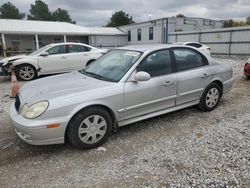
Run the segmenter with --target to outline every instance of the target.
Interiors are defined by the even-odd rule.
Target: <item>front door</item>
[[[51,73],[65,72],[69,71],[67,61],[68,63],[68,58],[66,45],[59,45],[50,48],[47,50],[46,51],[50,55],[44,56],[39,56],[38,60],[39,64],[40,69],[41,67],[41,72],[46,74]]]
[[[124,94],[125,112],[124,112],[126,119],[127,119],[147,114],[148,113],[154,112],[171,107],[175,106],[176,95],[177,83],[176,78],[176,74],[172,72],[172,66],[170,54],[169,50],[160,50],[150,54],[141,62],[136,71],[144,71],[150,74],[151,78],[150,80],[141,82],[127,81],[124,86]]]

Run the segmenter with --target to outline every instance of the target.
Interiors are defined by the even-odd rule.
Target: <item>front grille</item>
[[[19,112],[20,104],[20,99],[18,93],[15,100],[15,107],[17,112]]]

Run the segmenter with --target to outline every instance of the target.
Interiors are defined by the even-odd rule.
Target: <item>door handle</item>
[[[208,77],[208,73],[203,73],[205,74],[202,74],[201,78],[207,78]]]
[[[64,56],[61,56],[62,59],[66,59],[68,57]]]
[[[172,81],[167,81],[163,83],[164,86],[168,86],[173,85],[174,82]]]

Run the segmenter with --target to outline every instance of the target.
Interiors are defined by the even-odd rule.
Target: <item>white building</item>
[[[0,43],[3,49],[6,49],[7,53],[18,52],[29,52],[38,49],[42,46],[46,45],[50,43],[63,42],[79,42],[88,44],[93,46],[107,48],[111,48],[119,46],[127,45],[127,35],[123,32],[116,28],[100,27],[87,27],[79,26],[74,24],[62,22],[40,21],[22,20],[4,19],[0,19],[0,34],[1,38]]]
[[[160,43],[168,43],[168,34],[174,32],[190,31],[199,30],[204,30],[211,29],[222,28],[223,26],[224,21],[220,20],[215,20],[203,18],[171,17],[165,17],[167,18],[162,18],[154,20],[144,21],[146,22],[136,23],[119,27],[119,29],[127,33],[128,37],[128,44],[135,44]]]

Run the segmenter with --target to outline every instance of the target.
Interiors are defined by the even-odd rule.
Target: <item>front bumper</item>
[[[2,63],[0,63],[0,76],[9,76],[11,71],[11,67],[10,66],[12,65],[9,64],[5,65]]]
[[[32,145],[42,145],[59,144],[64,143],[65,131],[68,123],[70,119],[70,116],[57,117],[52,119],[46,119],[42,120],[30,119],[23,118],[20,114],[18,114],[15,108],[14,103],[12,103],[9,111],[9,115],[16,132],[19,137],[25,142]],[[47,125],[54,124],[59,122],[60,126],[57,128],[47,128]]]

